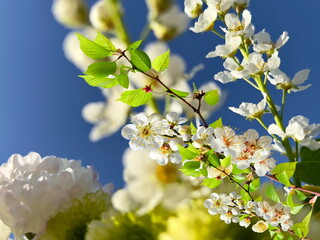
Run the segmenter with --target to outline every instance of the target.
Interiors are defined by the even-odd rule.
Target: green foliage
[[[136,50],[141,44],[143,40],[140,40],[136,41],[130,44],[127,49],[127,50],[131,51],[129,50]]]
[[[211,165],[215,167],[219,167],[221,165],[220,160],[216,154],[215,155],[214,150],[210,150],[207,154],[207,159]]]
[[[231,158],[231,156],[229,156],[225,157],[225,158],[221,160],[221,166],[225,167],[225,168],[230,166],[232,161]]]
[[[199,171],[200,166],[200,162],[198,161],[186,161],[188,162],[184,162],[183,167],[184,168],[180,169],[185,175],[190,176],[197,177],[203,174]]]
[[[183,146],[178,145],[180,155],[184,158],[183,159],[191,160],[198,156],[198,153],[192,148],[190,148],[190,144],[188,148],[184,148]]]
[[[183,98],[187,97],[190,93],[189,92],[185,92],[173,89],[169,89],[178,96],[182,98]],[[168,95],[172,97],[177,98],[175,95],[169,92],[168,91]]]
[[[113,52],[117,51],[117,50],[113,43],[106,37],[101,33],[99,31],[98,34],[94,41],[94,42],[103,47],[107,50],[111,52]]]
[[[281,202],[280,198],[279,198],[278,194],[275,189],[273,184],[271,184],[267,187],[266,191],[266,195],[272,200],[276,202]]]
[[[129,79],[127,74],[125,73],[123,74],[118,74],[114,75],[116,79],[120,86],[121,86],[127,89],[129,86]]]
[[[210,105],[216,105],[219,101],[220,97],[219,99],[219,94],[217,89],[213,90],[212,90],[205,93],[204,98],[205,102],[209,104]]]
[[[135,107],[143,105],[147,103],[152,97],[152,93],[150,92],[145,92],[144,90],[140,89],[135,89],[137,90],[132,90],[124,91],[121,96],[117,101],[121,101],[133,107]]]
[[[133,65],[133,67],[137,70],[141,72],[146,72],[150,70],[151,66],[151,61],[149,57],[144,51],[140,50],[130,50],[131,56],[131,61]]]
[[[209,127],[211,127],[215,129],[216,128],[223,128],[223,124],[221,116],[219,119],[209,125]]]
[[[197,133],[197,129],[193,123],[192,121],[190,124],[191,132],[192,136],[193,135]]]
[[[276,176],[276,177],[279,181],[287,186],[291,185],[290,180],[289,180],[293,175],[295,171],[297,162],[288,162],[286,163],[281,163],[274,168],[271,172],[272,174]]]
[[[98,35],[94,42],[81,35],[77,33],[76,33],[80,42],[80,47],[83,52],[89,57],[93,59],[98,60],[105,58],[112,55],[113,53],[109,46],[106,49],[107,43],[103,41],[102,34]]]
[[[294,203],[291,193],[290,195],[289,193],[286,199],[286,203],[291,209],[291,214],[296,214],[305,206],[302,204],[298,204]]]
[[[254,179],[252,181],[249,185],[249,192],[253,192],[259,189],[260,187],[260,179],[258,178]]]
[[[114,74],[116,70],[117,67],[115,62],[97,62],[90,65],[85,73],[86,75],[82,75],[78,76],[84,78],[87,83],[92,86],[96,87],[100,87],[109,88],[114,86],[118,84],[117,80],[113,77],[107,77],[110,75]]]
[[[170,62],[170,50],[169,50],[155,58],[152,62],[152,68],[158,72],[163,72],[167,70],[169,66]]]
[[[320,163],[320,149],[316,150],[317,151],[312,151],[312,150],[306,147],[302,147],[300,151],[301,162],[302,161],[314,161],[312,162],[319,161]]]
[[[292,228],[297,236],[301,237],[302,238],[307,236],[309,231],[310,226],[310,222],[312,214],[312,210],[313,210],[312,208],[306,217],[305,217],[301,223],[296,223]]]
[[[304,182],[315,185],[320,186],[320,179],[318,174],[320,173],[320,161],[304,161],[298,163],[296,168],[295,177]]]
[[[222,182],[222,180],[219,180],[215,178],[208,178],[204,180],[202,184],[203,185],[210,188],[215,188],[219,186]]]

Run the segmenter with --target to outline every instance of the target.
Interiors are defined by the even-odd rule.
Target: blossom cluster
[[[205,200],[204,206],[208,208],[208,212],[212,215],[220,214],[220,219],[224,221],[225,223],[230,224],[231,222],[235,223],[239,223],[240,226],[247,228],[251,223],[251,219],[258,216],[260,220],[255,223],[252,227],[252,230],[255,232],[261,233],[267,230],[269,226],[276,227],[280,226],[282,230],[286,231],[292,227],[294,223],[290,219],[290,213],[291,209],[285,206],[281,203],[277,203],[275,206],[271,206],[268,202],[264,201],[257,202],[253,201],[249,201],[245,204],[241,199],[241,196],[236,194],[237,193],[233,192],[228,195],[224,193],[219,194],[215,193],[211,194],[209,199]]]

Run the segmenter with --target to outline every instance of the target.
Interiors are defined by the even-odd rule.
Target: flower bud
[[[54,0],[52,7],[52,11],[53,15],[57,22],[58,22],[64,25],[64,26],[72,28],[81,27],[85,26],[88,22],[88,16],[86,3],[81,0]]]

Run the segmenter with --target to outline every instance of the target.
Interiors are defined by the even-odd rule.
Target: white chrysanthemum
[[[187,15],[183,12],[180,9],[177,5],[173,5],[166,11],[160,14],[156,19],[151,21],[150,26],[150,27],[154,32],[155,35],[158,39],[166,41],[170,40],[186,31],[189,24],[189,19]]]
[[[95,2],[93,6],[91,7],[89,17],[92,26],[100,31],[107,31],[112,30],[114,26],[111,15],[112,15],[109,8],[108,9],[109,0],[101,0],[96,2]]]
[[[155,149],[160,148],[164,142],[164,140],[162,136],[168,128],[169,126],[162,121],[163,119],[161,115],[154,113],[148,117],[144,113],[140,113],[132,118],[132,124],[128,124],[124,126],[121,132],[122,136],[126,139],[130,140],[129,144],[131,149],[138,151],[146,148]]]
[[[184,3],[184,10],[187,15],[191,18],[195,18],[199,16],[199,15],[202,11],[202,7],[203,3],[202,0],[185,0]]]
[[[277,69],[270,71],[270,75],[268,77],[268,81],[269,79],[270,83],[277,86],[277,88],[285,90],[289,92],[294,91],[292,92],[296,92],[304,90],[310,87],[312,85],[310,84],[303,86],[299,86],[302,84],[306,81],[310,72],[310,70],[308,69],[302,70],[296,73],[292,80],[290,80],[285,73],[278,69]]]
[[[82,111],[82,115],[84,119],[90,123],[95,124],[91,131],[89,137],[90,141],[97,141],[105,137],[108,137],[116,132],[125,124],[131,107],[130,106],[119,101],[116,101],[120,96],[123,90],[121,87],[113,87],[112,89],[102,90],[106,98],[106,102],[95,102],[85,105]]]
[[[113,202],[117,202],[118,197],[124,201],[123,196],[127,196],[127,201],[133,201],[133,203],[123,203],[123,207],[117,205],[115,206],[119,211],[124,210],[127,206],[138,206],[137,214],[144,214],[148,212],[158,205],[160,204],[166,208],[170,209],[174,209],[181,203],[188,198],[191,188],[186,184],[181,183],[181,173],[179,170],[180,166],[170,163],[164,166],[159,165],[148,156],[150,152],[146,150],[137,152],[130,149],[127,149],[124,155],[124,179],[126,183],[125,188],[121,194],[114,193]]]
[[[264,98],[257,104],[250,103],[246,102],[241,103],[239,107],[240,108],[230,107],[229,108],[230,110],[243,116],[249,119],[258,119],[262,117],[262,115],[267,111],[265,110],[266,104],[266,96],[264,93]]]
[[[54,18],[55,16],[56,21],[68,27],[74,28],[75,27],[82,27],[86,25],[88,21],[87,10],[86,3],[82,0],[54,0],[52,7],[52,11]]]
[[[10,227],[13,233],[18,236],[28,232],[40,234],[44,231],[47,221],[61,211],[69,207],[73,199],[83,197],[86,193],[95,191],[100,187],[97,181],[97,175],[91,167],[81,167],[81,162],[72,160],[63,159],[52,156],[42,158],[38,153],[29,153],[26,157],[16,154],[11,156],[8,161],[0,167],[0,218],[6,225]]]
[[[320,134],[320,124],[313,124],[309,125],[309,119],[306,118],[300,115],[293,117],[289,122],[288,126],[286,127],[285,132],[278,126],[275,124],[271,124],[268,128],[268,130],[269,134],[273,134],[277,135],[282,138],[289,137],[291,137],[298,141],[300,145],[305,146],[311,149],[312,150],[316,150],[320,148],[320,142],[317,141],[312,138],[314,138]]]
[[[208,8],[204,10],[204,12],[200,15],[198,19],[195,23],[194,27],[190,27],[190,30],[196,33],[199,33],[211,30],[213,29],[214,23],[217,17],[217,12],[216,8],[209,6],[208,7]]]

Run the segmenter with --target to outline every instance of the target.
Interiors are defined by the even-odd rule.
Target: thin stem
[[[216,31],[218,30],[213,29],[212,32],[214,33],[218,36],[223,39],[225,39],[225,36],[224,36],[218,32]]]
[[[190,107],[200,118],[206,128],[208,127],[208,125],[205,120],[201,113],[200,109],[198,109],[193,106],[183,98],[179,96],[179,95],[174,92],[159,79],[159,76],[156,75],[154,76],[150,74],[145,72],[140,72],[143,74],[153,79],[159,83],[165,88],[167,93],[172,95],[179,99]],[[121,52],[122,55],[132,66],[134,68],[133,64],[130,59],[126,56],[125,52]]]
[[[286,100],[287,92],[288,91],[284,90],[282,92],[282,102],[281,113],[280,117],[281,115],[281,119],[283,119],[284,113],[285,104]]]
[[[268,128],[261,118],[256,118],[256,119],[265,130],[268,131]],[[277,140],[281,142],[281,140],[275,135],[271,134],[272,137]]]

